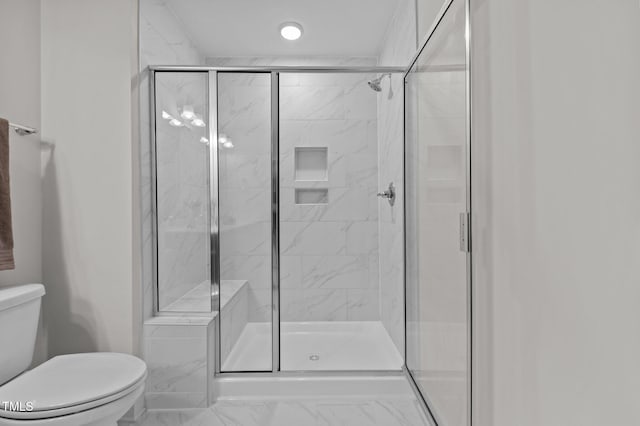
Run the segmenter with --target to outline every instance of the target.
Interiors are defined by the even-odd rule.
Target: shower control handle
[[[396,194],[395,188],[393,182],[391,182],[387,190],[383,192],[378,193],[377,196],[382,198],[386,198],[391,206],[393,206],[395,202]]]

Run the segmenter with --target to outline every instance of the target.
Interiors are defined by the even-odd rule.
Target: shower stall
[[[378,183],[378,97],[402,97],[402,86],[392,88],[388,73],[400,76],[403,70],[392,68],[199,68],[159,67],[152,69],[155,197],[157,314],[218,312],[217,355],[219,373],[298,371],[401,371],[404,361],[403,331],[395,325],[404,323],[403,282],[385,283],[380,280],[381,256],[388,248],[379,246],[379,211],[402,217],[402,204],[392,205],[384,193],[391,182]],[[390,287],[395,287],[396,298],[384,298]]]
[[[380,67],[284,67],[150,66],[154,283],[156,315],[216,316],[215,375],[303,373],[405,374],[436,424],[461,425],[469,424],[471,393],[471,251],[470,108],[468,0],[449,0],[408,68]]]

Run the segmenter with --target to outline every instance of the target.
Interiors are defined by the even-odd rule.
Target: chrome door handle
[[[389,185],[388,189],[386,191],[377,193],[377,196],[382,198],[386,198],[391,206],[393,206],[395,202],[396,197],[396,193],[395,188],[393,184],[393,182],[392,181]]]

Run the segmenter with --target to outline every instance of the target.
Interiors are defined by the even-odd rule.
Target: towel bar
[[[9,126],[14,129],[14,130],[18,135],[22,136],[29,135],[37,133],[37,129],[20,125],[19,124],[9,123]]]

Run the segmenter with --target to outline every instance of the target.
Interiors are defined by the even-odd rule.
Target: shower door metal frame
[[[272,372],[280,371],[280,252],[280,240],[279,197],[280,193],[279,152],[279,127],[280,123],[279,114],[279,73],[275,71],[271,71],[271,172],[271,197],[272,237],[272,251],[271,255],[272,265],[272,299],[271,303],[272,309],[272,348]]]
[[[471,20],[471,0],[446,0],[411,60],[403,76],[404,103],[403,114],[403,153],[406,153],[407,98],[406,94],[407,78],[415,64],[429,43],[454,1],[464,2],[465,14],[465,59],[466,63],[465,88],[466,125],[465,146],[465,168],[466,212],[462,213],[466,215],[465,244],[464,251],[466,252],[467,328],[466,342],[467,346],[467,414],[466,425],[473,426],[473,347],[474,343],[473,328],[473,288],[472,259],[473,255],[472,234],[472,179],[471,174],[472,158],[471,153],[472,135],[471,131],[472,121],[472,96],[471,73],[472,67],[471,44],[472,35]],[[403,194],[404,256],[404,316],[404,330],[405,356],[403,370],[424,412],[436,426],[444,424],[438,418],[429,401],[428,396],[423,394],[407,365],[407,286],[406,273],[407,269],[406,256],[407,239],[406,200],[406,178],[405,155],[403,155],[403,171],[404,177]]]
[[[152,181],[153,272],[154,316],[167,316],[181,314],[196,316],[207,316],[212,312],[168,312],[160,310],[158,304],[157,268],[158,264],[157,232],[158,228],[156,176],[157,171],[156,158],[155,100],[156,74],[165,72],[182,73],[208,73],[207,93],[209,118],[208,126],[209,142],[209,166],[210,216],[211,224],[210,228],[211,302],[211,311],[217,311],[215,341],[216,348],[215,365],[215,375],[223,377],[272,376],[391,376],[402,374],[406,367],[405,354],[402,354],[404,363],[401,370],[281,370],[280,357],[280,263],[279,240],[279,103],[279,77],[281,73],[368,73],[379,74],[390,73],[405,74],[407,69],[397,67],[302,67],[280,66],[265,67],[259,66],[223,67],[209,66],[149,66],[150,77]],[[271,197],[272,239],[271,243],[272,277],[272,371],[240,371],[226,372],[221,370],[220,321],[221,314],[220,303],[219,191],[218,120],[218,83],[217,78],[220,73],[258,73],[271,74]]]
[[[219,318],[221,310],[220,307],[221,299],[220,276],[220,246],[219,223],[219,150],[218,95],[218,75],[217,71],[208,71],[208,80],[207,93],[209,117],[208,123],[209,143],[209,178],[210,200],[210,253],[211,301],[210,305],[213,312],[214,308],[218,313],[217,318],[214,319],[216,328],[216,335],[219,336],[220,332],[220,322]],[[221,367],[220,346],[220,339],[218,336],[215,343],[217,354],[214,359],[214,371],[219,371]]]

